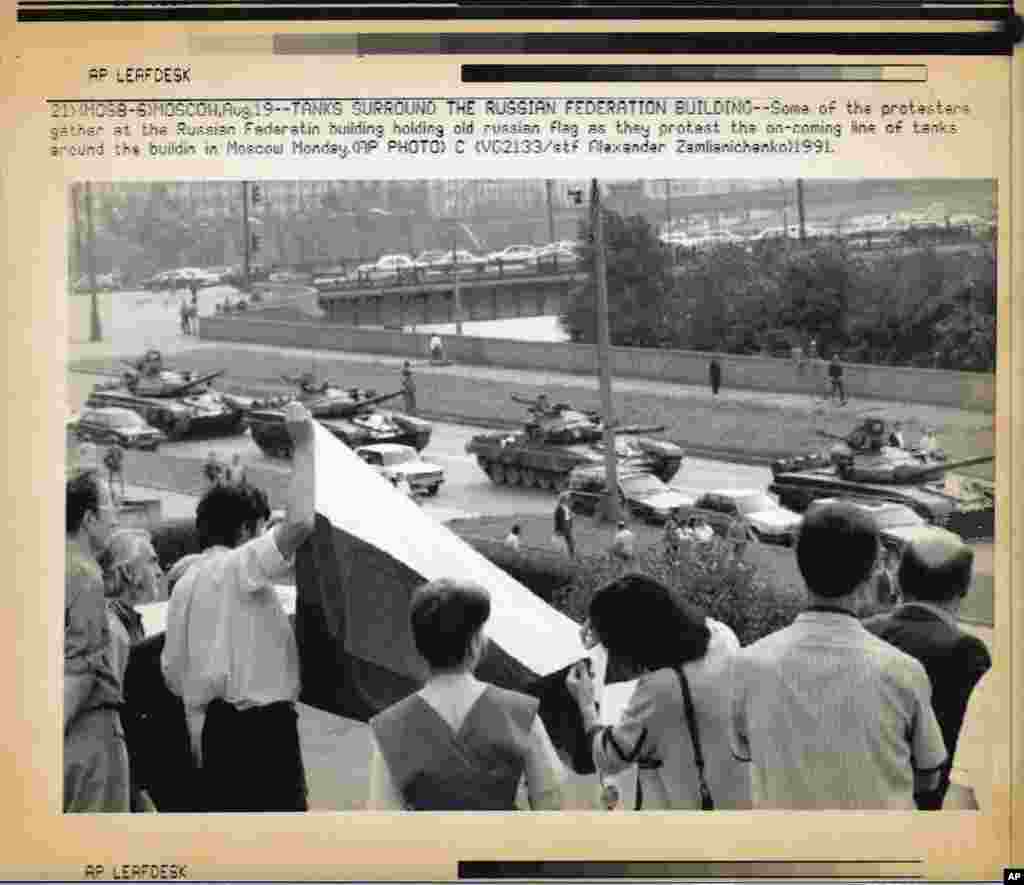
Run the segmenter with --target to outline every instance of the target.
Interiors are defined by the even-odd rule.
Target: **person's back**
[[[960,601],[968,593],[974,556],[971,549],[957,540],[937,535],[913,540],[904,552],[899,574],[905,602],[891,611],[866,620],[865,628],[922,663],[932,685],[932,703],[950,758],[943,771],[939,787],[934,797],[934,807],[940,807],[948,785],[951,766],[970,696],[978,682],[991,666],[991,658],[983,642],[960,628],[956,622]]]
[[[375,738],[387,760],[393,782],[409,807],[416,810],[514,810],[518,786],[526,767],[530,734],[538,706],[536,699],[485,684],[479,695],[457,727],[452,727],[420,692],[384,711],[371,721]]]
[[[812,604],[790,625],[748,646],[735,657],[732,740],[735,757],[751,762],[755,807],[794,809],[914,809],[917,797],[935,789],[947,752],[931,704],[931,685],[920,662],[868,632],[856,614],[873,593],[879,546],[878,528],[868,515],[848,504],[830,504],[805,517],[797,547],[797,561]]]
[[[800,616],[798,622],[742,650],[741,680],[736,687],[746,711],[747,728],[769,737],[752,747],[754,803],[762,807],[798,809],[914,809],[913,747],[905,737],[913,731],[919,702],[907,693],[907,682],[915,685],[919,696],[930,696],[927,678],[915,660],[867,633],[852,615],[811,612]]]

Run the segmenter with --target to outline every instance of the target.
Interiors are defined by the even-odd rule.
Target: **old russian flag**
[[[578,771],[590,770],[589,751],[582,743],[577,712],[563,685],[568,667],[585,656],[577,624],[541,600],[406,497],[319,424],[315,424],[315,533],[297,554],[296,634],[299,643],[304,703],[363,721],[421,687],[427,673],[412,641],[407,615],[412,591],[426,580],[444,577],[471,580],[489,589],[493,611],[485,629],[490,639],[488,650],[476,673],[483,680],[541,697],[541,713],[554,741],[570,754]]]

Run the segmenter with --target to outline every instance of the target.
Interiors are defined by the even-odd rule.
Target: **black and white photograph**
[[[1005,716],[989,684],[995,624],[995,428],[998,202],[996,181],[970,178],[429,179],[82,181],[68,187],[63,812],[559,811],[993,811],[989,743]]]

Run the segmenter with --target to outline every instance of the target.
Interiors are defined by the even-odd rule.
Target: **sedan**
[[[112,407],[83,410],[78,418],[71,426],[78,439],[98,443],[111,445],[115,443],[125,448],[156,450],[161,442],[166,441],[166,436],[160,431],[148,424],[140,415],[126,408]]]
[[[486,258],[490,262],[506,266],[513,265],[524,265],[533,263],[536,259],[536,248],[528,245],[512,245],[501,250],[490,253]]]
[[[395,443],[380,443],[358,447],[355,451],[356,455],[388,479],[405,477],[414,493],[421,493],[431,496],[436,495],[444,480],[444,471],[441,466],[423,460],[413,447]]]
[[[639,472],[627,473],[620,474],[618,479],[620,507],[631,515],[653,523],[664,523],[672,513],[694,506],[694,500],[666,484],[652,474]],[[571,508],[583,512],[594,513],[605,494],[605,481],[604,466],[575,468],[570,474],[568,484]]]
[[[406,275],[411,275],[416,269],[415,263],[409,256],[402,254],[381,256],[376,262],[360,265],[357,269],[357,274],[361,280],[398,279]]]
[[[751,490],[721,490],[702,495],[696,502],[697,507],[744,518],[762,542],[794,545],[802,520],[800,515],[780,505],[775,497],[763,491]]]
[[[896,502],[830,498],[825,498],[812,501],[807,508],[807,515],[823,506],[841,502],[851,504],[871,515],[877,525],[882,542],[889,549],[900,552],[912,541],[919,537],[933,536],[937,533],[942,533],[952,540],[960,538],[955,533],[930,523],[907,506]]]

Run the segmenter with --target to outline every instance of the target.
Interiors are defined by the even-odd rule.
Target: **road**
[[[488,432],[482,427],[435,422],[431,443],[424,452],[425,459],[440,464],[445,470],[446,482],[437,498],[424,500],[424,508],[434,513],[439,519],[464,518],[479,515],[503,515],[548,513],[554,508],[554,498],[550,492],[519,487],[496,488],[480,469],[474,456],[466,454],[465,446],[474,434]],[[764,467],[733,464],[688,456],[671,484],[688,494],[723,488],[766,488],[771,479],[770,469]],[[237,453],[244,465],[286,471],[286,463],[264,455],[248,435],[206,440],[167,443],[159,449],[163,455],[203,461],[213,451],[223,462],[229,462]],[[78,411],[83,405],[94,383],[108,378],[68,372],[68,390],[67,403],[69,414]],[[131,477],[133,483],[145,485],[145,476]]]

